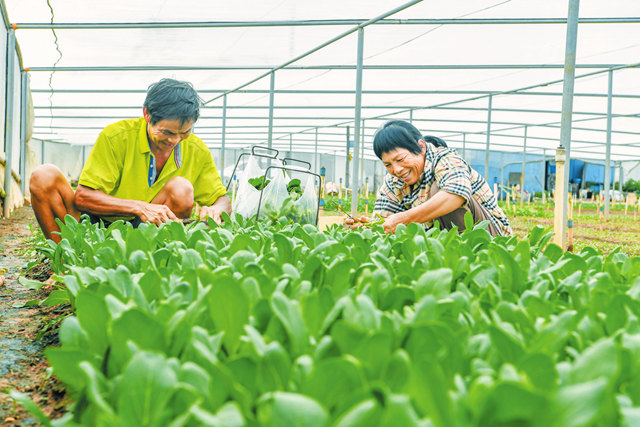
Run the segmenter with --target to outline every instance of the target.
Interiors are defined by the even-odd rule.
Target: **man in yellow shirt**
[[[162,79],[149,87],[143,108],[143,118],[122,120],[106,127],[100,134],[84,166],[75,193],[57,166],[49,164],[41,165],[33,171],[30,182],[31,201],[37,219],[45,237],[59,242],[57,219],[63,220],[67,213],[78,219],[85,212],[94,221],[102,220],[107,223],[120,219],[129,220],[133,223],[146,222],[157,224],[190,217],[195,201],[201,205],[200,218],[210,217],[220,224],[222,212],[231,213],[231,204],[209,150],[200,138],[192,134],[192,129],[199,116],[199,108],[202,101],[190,83],[169,79]]]

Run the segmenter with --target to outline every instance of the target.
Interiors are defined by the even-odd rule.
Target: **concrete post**
[[[567,198],[567,181],[565,175],[566,151],[563,147],[558,147],[556,151],[556,180],[554,194],[555,207],[554,214],[554,242],[564,250],[566,246],[566,233],[565,231],[567,223],[567,209],[563,207],[562,200]]]
[[[28,101],[29,77],[27,71],[21,71],[21,103],[20,126],[20,176],[21,180],[20,187],[23,194],[25,194],[26,187],[27,165],[28,167],[27,156],[27,139],[28,105]]]
[[[16,47],[15,30],[11,27],[7,33],[7,82],[6,97],[7,103],[5,111],[5,157],[5,169],[4,184],[5,200],[3,204],[3,215],[8,218],[10,216],[11,184],[13,179],[12,177],[14,137],[14,127],[17,125],[14,120],[15,98],[14,92],[16,87],[13,83],[15,78],[15,67]]]

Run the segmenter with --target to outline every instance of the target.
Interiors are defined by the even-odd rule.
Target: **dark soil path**
[[[42,352],[45,347],[57,343],[56,318],[70,314],[69,308],[61,306],[51,307],[40,306],[33,300],[43,300],[51,290],[44,289],[37,291],[26,289],[19,281],[19,277],[27,273],[26,266],[37,258],[33,249],[34,239],[32,230],[36,229],[37,225],[30,206],[15,211],[10,218],[0,218],[0,425],[12,426],[41,425],[10,398],[8,392],[13,389],[28,393],[35,402],[50,416],[57,417],[62,409],[65,396],[61,385],[47,373],[48,365]],[[40,270],[36,280],[44,280],[51,274],[44,265],[37,265],[30,273]]]

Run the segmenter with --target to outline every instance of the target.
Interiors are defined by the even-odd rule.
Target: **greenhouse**
[[[1,139],[0,300],[0,419],[5,425],[108,426],[275,426],[640,425],[640,201],[640,4],[632,0],[323,1],[115,1],[108,4],[74,0],[0,0]]]

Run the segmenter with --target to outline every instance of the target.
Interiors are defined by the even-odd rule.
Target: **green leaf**
[[[18,280],[20,284],[21,284],[27,289],[34,290],[38,290],[42,288],[45,284],[45,283],[38,281],[26,278],[25,276],[19,276]]]
[[[383,376],[384,383],[388,386],[391,391],[395,393],[401,393],[406,392],[406,387],[409,383],[411,372],[411,364],[409,356],[404,349],[401,348],[396,350],[394,354],[390,358]]]
[[[65,385],[71,396],[76,396],[78,392],[84,388],[85,384],[84,376],[80,368],[80,362],[87,361],[91,363],[96,367],[100,365],[101,361],[87,351],[88,350],[71,349],[50,347],[45,350],[45,354],[49,363],[53,367],[53,372]]]
[[[87,333],[81,326],[77,318],[72,316],[71,316],[64,319],[59,330],[59,338],[65,349],[78,349],[83,350],[87,348],[89,338]]]
[[[229,354],[234,354],[240,343],[240,338],[243,334],[244,326],[249,323],[249,298],[244,292],[241,285],[234,278],[228,277],[214,282],[208,296],[209,314],[213,320],[218,331],[224,331],[223,342]]]
[[[393,288],[382,297],[380,304],[380,309],[385,310],[402,312],[404,306],[412,306],[415,301],[416,297],[414,289],[410,287],[400,285]]]
[[[260,397],[257,404],[258,408],[257,418],[260,425],[266,427],[317,427],[327,425],[329,418],[327,411],[316,401],[309,397],[298,394],[282,392],[268,393]]]
[[[87,398],[93,405],[95,405],[100,413],[99,417],[102,423],[115,425],[120,423],[120,421],[109,403],[104,399],[111,391],[111,384],[107,384],[106,378],[94,366],[87,362],[81,362],[79,366],[85,377],[87,386],[85,390]]]
[[[46,427],[51,427],[52,425],[49,419],[40,408],[39,406],[34,403],[31,399],[28,394],[16,390],[12,390],[8,393],[12,398],[20,404],[28,411],[41,423]]]
[[[558,261],[562,255],[563,251],[561,247],[554,243],[550,243],[546,248],[544,251],[544,255],[548,258],[554,263]]]
[[[68,291],[65,289],[58,289],[51,292],[47,298],[41,302],[41,305],[50,306],[50,307],[55,306],[61,304],[70,303],[70,299]]]
[[[606,388],[607,381],[604,377],[591,381],[569,386],[562,387],[555,396],[553,400],[555,404],[554,425],[560,427],[574,427],[592,425],[598,415],[601,411],[607,397]]]
[[[501,382],[490,392],[479,420],[479,425],[542,425],[538,421],[544,413],[549,404],[548,399],[542,394],[529,389],[518,383],[506,382]]]
[[[518,340],[499,328],[493,325],[489,327],[489,335],[493,345],[500,355],[504,362],[515,364],[519,362],[525,353],[523,346]]]
[[[355,404],[355,405],[350,408],[337,419],[333,425],[335,427],[367,427],[375,425],[379,425],[380,418],[382,411],[377,401],[371,397]]]
[[[382,427],[393,427],[397,426],[410,427],[415,427],[424,426],[424,424],[419,420],[416,412],[408,396],[406,395],[390,395],[386,401],[386,406],[383,415],[379,421],[379,425]]]
[[[107,331],[110,325],[110,316],[103,298],[88,290],[81,290],[77,296],[77,306],[76,315],[80,324],[87,334],[89,338],[90,349],[95,353],[103,356],[108,345]]]
[[[415,286],[416,299],[419,300],[426,295],[433,295],[437,300],[448,296],[451,292],[451,286],[453,275],[451,269],[445,268],[438,268],[440,269],[428,271],[419,277]]]
[[[291,342],[291,352],[294,357],[301,354],[307,348],[309,341],[309,336],[297,301],[288,299],[285,295],[278,291],[271,296],[271,308],[286,330]]]
[[[331,358],[318,361],[302,386],[302,393],[310,396],[321,402],[330,410],[335,406],[341,403],[349,397],[359,392],[363,387],[364,378],[361,367],[355,358],[344,356],[340,358]]]
[[[170,414],[169,402],[175,389],[177,379],[176,374],[162,355],[143,351],[139,351],[132,358],[125,368],[117,388],[117,412],[121,416],[124,427],[153,426],[160,426],[166,423]]]
[[[291,263],[295,261],[294,259],[293,244],[290,239],[278,233],[273,236],[274,243],[276,247],[279,260],[283,263]]]
[[[124,366],[131,356],[129,347],[127,343],[131,341],[138,347],[143,350],[155,350],[163,352],[167,352],[166,343],[166,326],[156,320],[147,313],[137,308],[127,310],[118,318],[112,321],[110,344],[111,349],[109,361],[110,367],[109,372],[115,373],[120,371]]]
[[[437,362],[425,358],[413,363],[413,370],[411,389],[411,398],[416,404],[418,410],[424,415],[428,416],[436,427],[446,427],[456,425],[453,407],[453,403],[447,385],[447,381],[441,368]]]
[[[281,344],[276,341],[269,343],[264,353],[263,357],[259,359],[258,366],[258,376],[257,380],[259,389],[263,393],[269,391],[285,390],[288,386],[289,382],[289,377],[291,370],[291,361],[289,355]]]
[[[605,377],[608,381],[615,382],[618,373],[619,365],[616,347],[613,339],[602,339],[586,349],[583,353],[579,355],[575,363],[571,372],[571,379],[573,384],[585,382]]]
[[[518,366],[527,376],[532,384],[539,389],[547,391],[552,391],[557,388],[558,378],[558,374],[553,360],[547,354],[527,354],[521,361]]]

